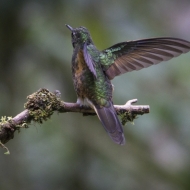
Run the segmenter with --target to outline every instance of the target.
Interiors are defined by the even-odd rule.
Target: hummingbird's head
[[[87,28],[80,26],[82,27],[74,28],[70,27],[72,26],[66,25],[68,29],[72,32],[71,34],[72,40],[72,44],[74,48],[77,46],[81,46],[85,44],[83,43],[91,44],[89,43],[93,43],[89,32],[87,29]]]

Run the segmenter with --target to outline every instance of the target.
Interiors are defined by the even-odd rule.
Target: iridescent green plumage
[[[145,68],[163,61],[165,61],[177,56],[190,50],[190,42],[175,38],[155,38],[119,43],[102,51],[100,51],[96,48],[88,31],[85,27],[73,28],[68,25],[65,25],[72,31],[72,42],[74,50],[72,60],[72,71],[74,86],[78,98],[77,102],[82,105],[91,106],[96,112],[105,129],[113,140],[118,144],[124,145],[125,141],[122,126],[118,118],[112,102],[112,86],[110,80],[119,75],[128,72]]]

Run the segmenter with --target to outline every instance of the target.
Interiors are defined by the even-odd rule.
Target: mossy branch
[[[46,89],[41,89],[36,92],[32,94],[27,97],[27,101],[24,105],[25,110],[20,113],[13,118],[11,117],[2,117],[0,123],[0,147],[7,148],[3,145],[14,137],[14,132],[22,129],[20,128],[28,128],[28,126],[32,121],[40,123],[50,118],[52,114],[56,111],[60,113],[71,112],[76,112],[83,113],[84,116],[91,115],[96,115],[93,109],[86,107],[81,106],[76,103],[69,103],[65,102],[60,99],[60,91],[51,92]],[[137,102],[137,99],[128,101],[125,105],[114,105],[116,110],[117,114],[121,116],[121,120],[123,125],[127,122],[135,119],[137,115],[142,115],[149,112],[149,105],[131,105]]]

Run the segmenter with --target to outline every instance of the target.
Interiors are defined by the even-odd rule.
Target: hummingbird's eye
[[[76,32],[72,32],[72,38],[77,38],[77,33]]]

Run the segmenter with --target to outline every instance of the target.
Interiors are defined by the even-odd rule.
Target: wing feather
[[[190,42],[181,39],[175,38],[149,38],[151,39],[146,39],[134,41],[126,42],[119,43],[103,51],[104,57],[107,56],[107,57],[109,61],[105,62],[104,61],[103,59],[101,62],[103,67],[109,79],[113,79],[114,77],[124,73],[149,67],[149,66],[157,64],[163,61],[167,61],[184,53],[187,53],[190,49]],[[109,56],[110,54],[114,56]]]

